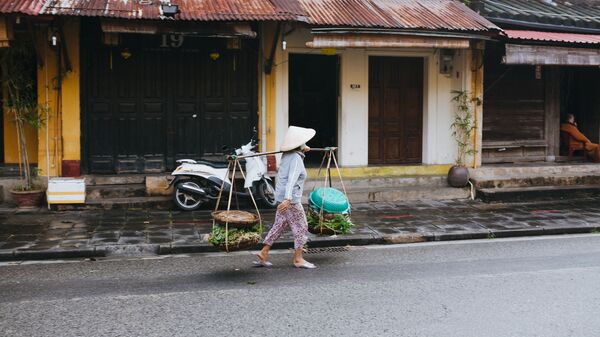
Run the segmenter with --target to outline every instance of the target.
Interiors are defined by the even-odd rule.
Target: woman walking
[[[294,248],[293,265],[297,268],[313,269],[317,267],[303,258],[303,247],[306,242],[306,234],[308,227],[306,216],[301,203],[301,199],[305,180],[307,175],[304,164],[305,153],[311,149],[305,144],[317,133],[312,129],[290,126],[281,145],[282,156],[276,182],[275,198],[278,203],[274,224],[266,236],[262,250],[257,254],[258,260],[257,265],[268,267],[272,265],[268,260],[269,251],[272,245],[282,234],[286,226],[290,226],[294,236]]]

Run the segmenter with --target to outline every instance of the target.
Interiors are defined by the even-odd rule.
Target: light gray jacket
[[[280,203],[285,199],[289,199],[293,204],[300,203],[307,174],[304,164],[304,153],[297,151],[291,151],[283,154],[281,160],[278,172],[276,183],[275,200]]]

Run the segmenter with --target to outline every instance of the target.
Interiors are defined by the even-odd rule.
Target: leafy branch
[[[336,214],[331,217],[324,217],[321,222],[319,219],[319,215],[312,212],[308,212],[307,219],[308,225],[312,228],[318,228],[322,226],[331,230],[336,233],[347,234],[354,225],[350,219],[347,215]]]
[[[45,110],[37,101],[35,76],[36,66],[33,44],[30,40],[24,39],[16,39],[10,47],[2,51],[0,58],[0,64],[2,71],[2,75],[0,80],[7,93],[7,98],[4,104],[4,109],[12,118],[15,124],[19,157],[19,163],[22,180],[21,190],[31,190],[35,188],[33,181],[36,171],[30,169],[30,161],[27,149],[27,139],[25,130],[27,126],[37,129],[44,125],[45,121],[42,116]]]
[[[473,103],[479,104],[480,102],[478,98],[472,98],[467,91],[457,91],[455,90],[451,92],[455,95],[452,99],[457,105],[453,121],[451,125],[452,135],[457,143],[458,151],[456,160],[456,164],[463,167],[467,157],[476,153],[471,140],[473,132],[476,128],[474,121],[472,107]]]

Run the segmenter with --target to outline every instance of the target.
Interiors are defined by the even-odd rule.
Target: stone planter
[[[461,188],[467,186],[469,179],[469,173],[468,169],[464,166],[457,166],[455,165],[450,168],[447,179],[449,185],[456,188]]]
[[[12,190],[11,194],[16,203],[18,207],[36,207],[41,205],[44,194],[43,190],[18,191],[17,191]]]

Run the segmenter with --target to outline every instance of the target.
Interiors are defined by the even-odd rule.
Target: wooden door
[[[423,90],[423,58],[385,57],[369,57],[369,164],[406,164],[421,163],[422,159]]]
[[[249,141],[256,122],[256,43],[252,41],[243,41],[241,50],[228,49],[225,39],[190,37],[181,37],[182,43],[166,47],[161,46],[161,35],[150,35],[120,34],[120,46],[103,46],[99,26],[91,22],[83,25],[82,44],[82,67],[83,145],[84,170],[91,173],[135,173],[168,171],[175,167],[175,160],[185,158],[198,158],[222,159],[224,145],[233,148]],[[219,57],[211,58],[210,53],[217,53]]]
[[[169,132],[169,139],[174,142],[170,148],[173,152],[169,157],[174,157],[174,160],[188,158],[199,158],[203,153],[203,149],[201,141],[201,136],[199,132],[202,126],[201,85],[197,79],[204,75],[203,67],[190,65],[203,63],[197,52],[189,51],[182,51],[173,55],[173,72],[171,78],[177,80],[172,80],[170,84],[173,97],[173,107],[172,126]]]

